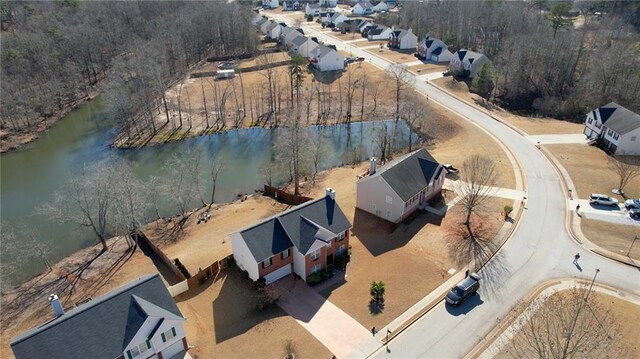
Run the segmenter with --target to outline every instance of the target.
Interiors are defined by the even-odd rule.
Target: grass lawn
[[[544,145],[559,161],[569,173],[575,186],[574,193],[574,197],[587,198],[592,193],[602,193],[615,197],[621,201],[624,199],[620,196],[614,195],[610,190],[617,188],[619,178],[615,171],[610,168],[608,164],[608,160],[609,156],[604,152],[596,147],[578,144],[560,144],[556,145]],[[625,188],[627,198],[636,198],[640,197],[640,178],[636,176]]]
[[[398,64],[413,62],[419,60],[414,56],[415,50],[402,50],[390,49],[385,46],[383,50],[375,49],[367,50],[373,53],[395,63],[400,63]]]
[[[583,217],[581,220],[581,228],[584,234],[588,239],[604,249],[626,256],[629,249],[635,236],[640,235],[640,228],[636,226],[617,224],[613,225],[607,222],[587,219]],[[633,246],[629,256],[634,259],[640,260],[640,241],[636,241]]]
[[[640,337],[640,326],[637,325],[640,321],[640,306],[618,298],[595,291],[589,297],[589,302],[597,302],[599,308],[610,313],[612,321],[619,325],[619,330],[614,333],[610,333],[614,341],[613,346],[623,348],[623,358],[636,358],[640,357],[640,344],[637,339]],[[506,345],[494,358],[499,359],[509,359],[514,357],[514,353],[511,353],[510,343]],[[568,295],[566,291],[553,294],[555,295]],[[522,336],[523,334],[517,332],[516,336]]]
[[[443,64],[426,63],[424,64],[411,66],[410,65],[409,70],[417,74],[425,74],[430,73],[443,72],[447,70],[448,66],[449,65]]]
[[[185,327],[189,344],[196,347],[189,352],[195,358],[280,358],[285,355],[284,346],[286,340],[291,340],[296,350],[296,357],[307,358],[330,358],[332,353],[292,318],[276,305],[271,305],[260,311],[256,308],[259,298],[249,281],[241,278],[240,274],[234,269],[226,269],[221,273],[221,277],[214,283],[210,280],[192,293],[186,293],[176,298],[177,305],[186,318]]]

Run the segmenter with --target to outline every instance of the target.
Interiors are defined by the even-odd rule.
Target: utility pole
[[[629,257],[630,252],[635,242],[635,241],[640,239],[640,236],[636,235],[634,239],[633,239],[626,256]]]
[[[583,300],[580,304],[571,324],[563,350],[561,358],[566,358],[570,342],[580,313],[589,296],[596,278],[600,270],[596,268],[596,272],[592,280],[588,290]]]

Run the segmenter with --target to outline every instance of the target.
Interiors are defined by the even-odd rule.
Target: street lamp
[[[634,239],[633,239],[626,256],[629,257],[630,252],[636,240],[640,239],[640,236],[636,235]]]

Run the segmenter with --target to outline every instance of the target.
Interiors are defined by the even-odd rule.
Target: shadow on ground
[[[476,293],[468,298],[457,307],[449,304],[445,302],[445,307],[448,313],[455,316],[464,315],[468,313],[476,307],[482,305],[484,302],[481,297],[480,294]]]
[[[404,246],[426,225],[431,225],[440,226],[442,222],[443,218],[427,212],[415,212],[419,214],[412,220],[403,222],[396,226],[391,223],[359,209],[356,209],[354,216],[354,226],[352,230],[354,234],[373,256],[378,256],[385,253]]]

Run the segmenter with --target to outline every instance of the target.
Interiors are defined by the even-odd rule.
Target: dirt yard
[[[587,219],[583,217],[581,220],[581,228],[584,234],[588,239],[604,249],[626,256],[630,248],[632,249],[629,255],[632,259],[640,260],[640,240],[633,244],[633,247],[631,247],[634,237],[640,234],[640,228],[636,226],[615,224],[614,226],[610,223],[596,220]]]
[[[426,63],[424,64],[411,66],[410,65],[409,70],[417,74],[422,74],[442,72],[446,71],[449,65],[443,64]]]
[[[385,40],[377,40],[373,41],[371,41],[355,42],[350,44],[358,47],[362,47],[379,46],[381,43],[383,46],[383,48],[386,48],[387,41]]]
[[[366,50],[372,53],[384,58],[390,61],[401,64],[417,61],[419,60],[414,56],[415,50],[401,50],[391,49],[385,46],[381,52],[379,49],[374,49]]]
[[[294,347],[296,358],[330,358],[333,354],[308,332],[276,305],[271,305],[261,311],[256,308],[259,298],[249,281],[241,278],[239,272],[232,268],[222,271],[222,275],[214,284],[212,278],[195,292],[182,295],[176,298],[177,305],[187,320],[185,324],[189,344],[195,346],[189,353],[195,358],[282,358],[286,354],[284,350],[286,341],[290,340]]]
[[[598,292],[592,292],[590,296],[589,300],[593,302],[597,302],[598,306],[612,315],[612,321],[620,326],[618,331],[611,333],[614,341],[613,346],[623,348],[624,358],[636,358],[640,357],[640,345],[637,339],[640,335],[640,327],[636,324],[640,322],[640,306],[621,299]],[[514,357],[510,350],[510,346],[508,345],[493,358],[500,359],[509,359]],[[554,295],[566,295],[565,292],[561,292]]]
[[[615,171],[609,167],[608,162],[609,156],[601,150],[592,146],[576,144],[563,144],[559,145],[545,145],[544,147],[551,151],[568,172],[575,186],[574,193],[574,197],[587,198],[592,193],[600,193],[612,196],[622,201],[622,197],[611,193],[612,189],[617,188],[618,184],[619,178]],[[640,197],[640,176],[630,181],[624,189],[626,193],[627,198],[636,198]]]

